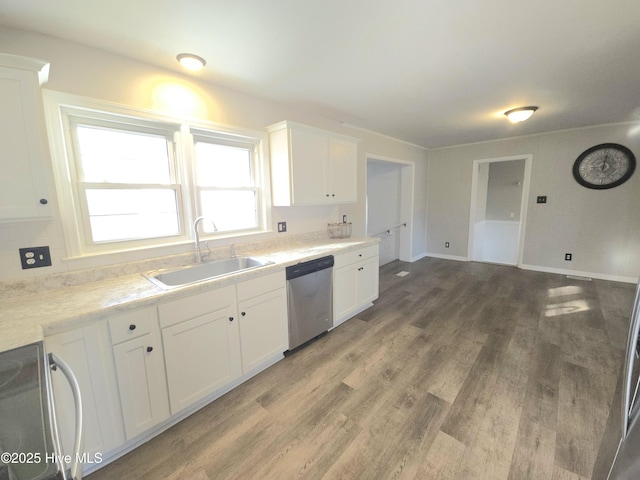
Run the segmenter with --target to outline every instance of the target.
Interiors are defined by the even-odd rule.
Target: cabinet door
[[[331,196],[330,198],[332,203],[355,203],[357,200],[357,144],[333,139],[330,142],[328,175],[328,183]]]
[[[114,346],[113,348],[126,435],[128,440],[156,425],[169,417],[169,409],[162,346],[158,334],[155,330],[150,333]]]
[[[378,256],[362,261],[358,266],[357,272],[358,306],[361,306],[371,302],[378,298],[379,284],[379,273]]]
[[[358,277],[358,263],[340,268],[334,270],[333,298],[334,304],[334,326],[338,325],[350,313],[358,308],[358,289],[357,285]]]
[[[162,329],[162,333],[165,353],[168,387],[172,415],[230,383],[241,376],[241,364],[237,320],[232,309],[225,308]]]
[[[78,381],[82,398],[84,430],[84,451],[89,459],[97,453],[103,454],[123,444],[125,440],[121,414],[117,391],[115,375],[112,364],[112,352],[106,333],[106,325],[102,323],[50,336],[45,339],[46,350],[60,357],[71,367]],[[75,431],[75,410],[73,396],[67,380],[59,370],[51,374],[52,378],[57,418],[63,447],[63,453],[72,454]]]
[[[314,205],[329,203],[330,199],[326,184],[328,158],[329,154],[329,142],[327,137],[305,131],[292,129],[290,138],[291,144],[291,159],[293,194],[293,205]]]
[[[240,318],[239,316],[243,371],[246,373],[281,355],[288,349],[287,309],[285,289],[279,289],[239,303]]]
[[[45,174],[49,171],[45,162],[48,152],[46,132],[44,126],[44,115],[37,71],[0,67],[0,139],[3,160],[0,164],[0,220],[16,220],[51,216],[50,201]]]

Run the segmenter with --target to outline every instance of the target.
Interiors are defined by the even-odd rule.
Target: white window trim
[[[88,246],[84,235],[88,234],[77,213],[82,206],[79,202],[80,196],[73,192],[72,178],[77,178],[70,169],[75,167],[72,162],[67,161],[67,149],[71,144],[67,112],[73,112],[73,116],[82,116],[83,111],[92,119],[99,118],[102,112],[106,115],[105,119],[112,120],[114,116],[121,116],[126,124],[129,117],[138,125],[148,121],[151,127],[156,128],[162,124],[180,132],[175,139],[176,156],[192,158],[193,132],[198,136],[215,139],[254,144],[256,149],[255,179],[261,193],[258,197],[258,229],[249,231],[225,232],[200,237],[218,240],[269,233],[271,222],[271,198],[267,149],[267,137],[265,132],[219,124],[205,120],[170,116],[156,111],[109,102],[51,90],[43,89],[43,95],[49,140],[53,162],[54,177],[60,210],[62,228],[68,253],[64,260],[82,259],[99,255],[121,254],[138,250],[152,250],[163,249],[171,254],[189,250],[183,245],[192,244],[194,239],[192,223],[197,216],[196,203],[196,191],[193,167],[190,161],[179,162],[175,173],[178,184],[178,203],[182,234],[172,237],[145,239]]]

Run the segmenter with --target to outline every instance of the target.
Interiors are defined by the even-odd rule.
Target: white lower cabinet
[[[239,283],[237,289],[241,345],[243,368],[243,372],[247,373],[255,370],[283,354],[288,348],[288,328],[285,277],[284,272],[278,273]]]
[[[242,373],[239,332],[235,296],[235,288],[233,285],[168,303],[159,306],[159,315],[163,339],[171,413],[175,414],[217,391],[240,377]]]
[[[370,306],[373,301],[378,298],[379,288],[379,257],[378,244],[366,248],[334,256],[333,292],[334,310],[334,327],[340,324]]]
[[[113,351],[126,437],[128,440],[148,430],[169,417],[169,409],[163,351],[158,325],[155,306],[142,309],[110,317],[109,322],[113,344]]]
[[[105,321],[45,337],[46,351],[57,355],[71,367],[78,381],[82,398],[84,430],[84,451],[88,458],[95,458],[94,454],[103,454],[121,445],[124,441],[123,423],[117,391],[116,380],[112,365],[112,354]],[[61,371],[51,372],[57,417],[64,453],[70,455],[73,451],[75,420],[75,408],[72,393],[68,383]],[[87,465],[87,471],[91,469],[91,465]]]

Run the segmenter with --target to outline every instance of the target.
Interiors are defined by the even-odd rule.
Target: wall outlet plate
[[[27,269],[43,267],[52,265],[50,251],[48,246],[43,246],[39,247],[33,247],[21,248],[19,249],[22,269]]]
[[[287,229],[286,222],[278,222],[277,226],[278,228],[278,233],[283,233],[287,231]]]

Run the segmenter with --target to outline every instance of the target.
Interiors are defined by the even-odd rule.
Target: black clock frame
[[[635,170],[636,164],[636,160],[632,151],[628,148],[622,145],[614,143],[605,143],[596,145],[588,149],[578,156],[573,166],[573,175],[576,181],[581,185],[587,188],[599,190],[614,188],[624,183],[631,178]],[[586,181],[579,175],[579,168],[583,159],[594,151],[607,148],[610,149],[615,149],[623,152],[629,159],[629,168],[625,174],[618,180],[609,184],[593,184]]]

